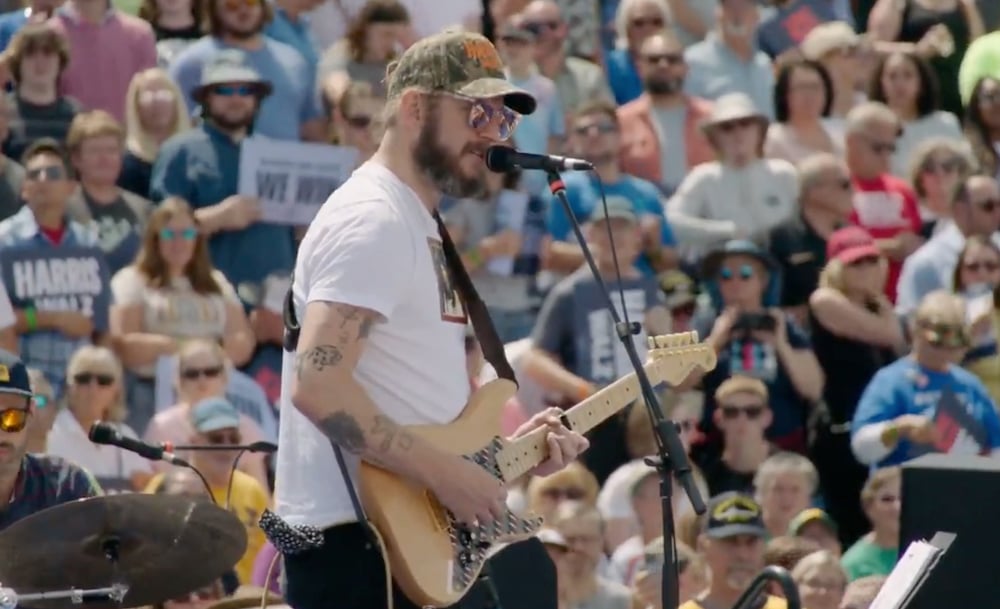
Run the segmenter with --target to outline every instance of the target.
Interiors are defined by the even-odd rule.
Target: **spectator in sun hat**
[[[831,106],[831,117],[842,118],[856,105],[865,100],[865,95],[857,90],[863,63],[863,40],[848,24],[838,21],[819,24],[810,31],[799,46],[804,58],[820,62],[827,70],[833,82],[833,98]]]
[[[805,425],[811,402],[822,394],[823,373],[812,351],[808,337],[793,319],[777,308],[780,289],[780,272],[773,258],[759,246],[749,241],[732,240],[708,253],[702,265],[702,278],[711,300],[711,309],[701,311],[695,326],[717,352],[717,366],[702,379],[707,401],[701,427],[708,437],[700,449],[714,455],[721,451],[721,437],[714,422],[715,391],[730,376],[739,375],[760,379],[767,387],[774,419],[767,431],[767,438],[783,450],[804,452],[806,445]]]
[[[810,539],[817,542],[822,548],[839,557],[842,552],[842,547],[838,537],[838,528],[836,522],[823,509],[813,507],[802,511],[793,518],[789,525],[788,535]]]
[[[691,250],[686,257],[691,257],[699,250],[730,239],[749,239],[762,238],[773,228],[791,217],[797,209],[798,181],[794,165],[784,160],[763,158],[762,147],[769,120],[747,95],[735,93],[724,96],[717,100],[709,116],[701,125],[707,139],[716,152],[718,160],[698,165],[688,173],[666,205],[667,216],[680,245]]]
[[[257,130],[262,103],[274,92],[274,84],[262,76],[241,50],[230,49],[214,54],[201,73],[200,82],[188,92],[201,108],[203,122],[196,127],[171,137],[162,146],[151,173],[150,199],[158,202],[170,197],[178,197],[188,202],[194,210],[201,232],[209,237],[208,243],[212,261],[234,287],[246,306],[253,306],[260,302],[261,287],[270,275],[289,273],[293,266],[295,251],[293,228],[259,221],[260,205],[256,198],[237,194],[241,151],[240,139]]]
[[[15,354],[0,350],[0,496],[11,497],[0,511],[0,531],[18,521],[44,509],[65,503],[103,494],[95,479],[83,469],[60,458],[47,455],[26,453],[30,433],[28,425],[36,407],[33,400],[34,393],[27,368]]]

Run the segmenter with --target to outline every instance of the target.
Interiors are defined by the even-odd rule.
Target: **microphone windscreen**
[[[276,452],[278,448],[276,444],[270,442],[262,441],[258,441],[250,444],[247,451],[256,453],[260,452],[267,453],[271,453]]]
[[[112,442],[117,434],[117,431],[111,426],[102,422],[95,422],[90,428],[88,436],[91,441],[96,443],[105,444]]]
[[[501,173],[505,173],[514,168],[513,155],[516,151],[512,148],[500,145],[493,145],[486,150],[485,157],[485,162],[488,169],[494,172]]]

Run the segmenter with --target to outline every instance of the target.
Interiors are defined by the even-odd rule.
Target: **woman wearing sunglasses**
[[[88,437],[90,427],[97,422],[112,423],[124,437],[138,438],[135,430],[123,423],[127,411],[123,388],[123,371],[120,363],[112,351],[106,348],[87,345],[77,350],[69,361],[67,372],[68,386],[65,398],[66,408],[57,414],[47,444],[49,454],[60,456],[85,468],[95,476],[105,491],[140,491],[151,478],[152,470],[149,461],[130,451],[114,446],[94,444]]]
[[[180,198],[168,198],[162,202],[151,216],[135,263],[119,271],[112,279],[114,302],[111,311],[111,333],[120,346],[119,353],[132,379],[129,387],[130,423],[137,429],[144,429],[154,413],[153,386],[156,364],[160,357],[174,355],[183,341],[195,338],[203,338],[220,341],[228,358],[236,365],[243,365],[251,356],[256,343],[244,310],[232,286],[210,260],[206,238],[201,235],[190,206]]]
[[[168,442],[177,445],[189,443],[195,432],[191,419],[191,411],[194,405],[208,398],[225,397],[229,379],[229,369],[232,364],[227,358],[224,348],[217,342],[203,339],[193,339],[183,344],[178,353],[176,388],[178,403],[156,414],[147,427],[143,440],[153,444]],[[265,453],[246,454],[240,461],[238,469],[254,477],[265,489],[269,488]],[[240,413],[239,442],[223,442],[229,444],[239,443],[248,444],[265,439],[259,425],[247,415]],[[168,472],[173,466],[161,461],[153,463],[154,472]]]
[[[1000,293],[997,289],[1000,285],[1000,248],[989,239],[981,236],[972,236],[967,239],[954,272],[952,285],[954,293],[961,295],[965,298],[967,306],[967,319],[970,323],[971,348],[966,355],[963,365],[977,376],[986,386],[995,402],[1000,403],[1000,354],[998,350],[998,335],[997,330],[1000,326]]]
[[[823,395],[825,407],[819,420],[815,421],[815,439],[811,455],[819,473],[828,511],[837,523],[842,542],[848,544],[867,531],[869,524],[857,499],[868,475],[868,468],[857,463],[850,448],[850,425],[858,400],[873,376],[884,366],[894,361],[907,347],[903,328],[884,292],[889,266],[870,234],[862,228],[853,226],[840,229],[832,234],[827,243],[827,263],[820,275],[820,286],[810,297],[810,322],[814,350],[826,377]]]
[[[42,371],[36,368],[28,368],[29,379],[34,393],[33,402],[33,416],[30,417],[28,425],[28,441],[27,448],[28,452],[42,454],[47,452],[48,436],[54,424],[55,417],[59,410],[54,397],[55,393],[51,384]]]
[[[1000,420],[988,391],[978,378],[956,364],[962,360],[971,343],[966,320],[966,304],[964,298],[939,289],[922,300],[911,321],[912,350],[911,355],[883,368],[874,376],[861,397],[851,427],[853,452],[859,461],[876,469],[900,464],[927,453],[942,453],[962,455],[1000,455]]]

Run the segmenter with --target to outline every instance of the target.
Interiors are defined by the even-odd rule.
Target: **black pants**
[[[320,548],[284,557],[284,573],[286,580],[285,601],[295,609],[386,609],[386,595],[385,568],[379,547],[373,544],[362,525],[353,523],[329,528],[324,531],[324,543]],[[541,543],[533,539],[512,545],[495,554],[485,572],[489,572],[492,580],[489,584],[481,578],[454,608],[458,609],[556,609],[555,569]],[[393,581],[393,609],[421,609],[418,605],[408,600]]]
[[[817,434],[810,456],[818,471],[827,511],[838,525],[840,539],[845,549],[870,530],[871,526],[861,506],[860,492],[868,476],[869,468],[858,463],[852,452],[850,444],[850,432],[834,433],[825,425],[817,430]]]

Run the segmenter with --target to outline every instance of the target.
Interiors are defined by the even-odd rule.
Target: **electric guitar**
[[[528,538],[540,528],[543,519],[536,517],[522,518],[508,511],[505,516],[487,524],[469,525],[458,522],[437,500],[431,492],[378,467],[362,461],[359,479],[360,496],[368,517],[383,539],[393,578],[410,600],[422,606],[442,607],[457,603],[476,580],[486,560],[498,546]],[[541,428],[511,441],[497,436],[503,405],[516,393],[516,385],[507,379],[497,379],[475,390],[461,415],[449,424],[410,427],[409,431],[443,448],[473,461],[501,480],[511,482],[528,473],[547,458],[546,430]],[[716,366],[716,353],[710,345],[699,343],[696,331],[648,338],[648,360],[644,368],[654,386],[663,382],[673,385],[680,383],[697,367],[707,372]],[[641,388],[634,372],[609,385],[565,412],[563,422],[573,431],[585,433],[641,397]]]

